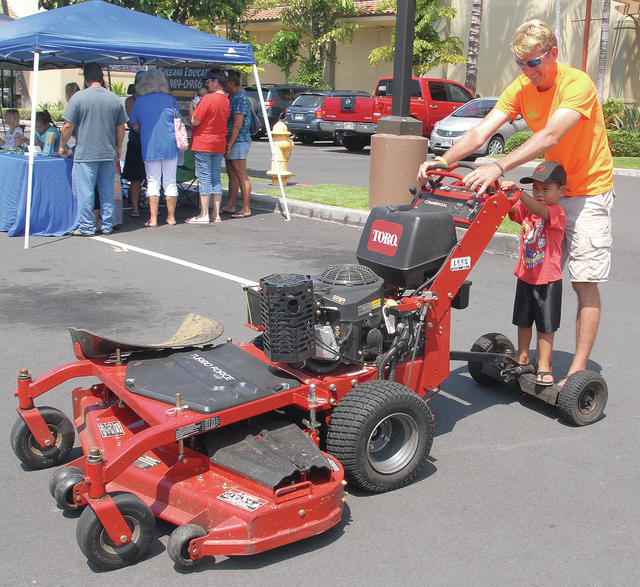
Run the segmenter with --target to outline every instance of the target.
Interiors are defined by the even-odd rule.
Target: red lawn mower
[[[355,486],[370,492],[389,491],[407,484],[421,469],[433,443],[433,418],[427,404],[448,376],[451,359],[468,361],[472,378],[484,385],[516,379],[523,390],[558,405],[564,418],[575,424],[586,424],[599,418],[606,402],[606,385],[598,376],[572,377],[562,389],[542,388],[514,360],[513,344],[500,334],[481,337],[470,353],[450,353],[451,309],[468,306],[470,282],[465,280],[519,194],[508,197],[498,188],[482,199],[460,187],[462,177],[451,168],[438,170],[440,175],[407,205],[373,208],[356,253],[360,264],[331,266],[319,275],[274,274],[260,280],[260,287],[246,287],[249,326],[260,333],[250,344],[214,343],[224,330],[219,323],[190,314],[171,341],[155,345],[130,344],[107,339],[84,330],[70,329],[77,362],[63,365],[34,380],[26,368],[18,377],[18,419],[11,432],[12,450],[25,465],[38,469],[64,464],[78,434],[84,455],[54,471],[49,488],[60,509],[80,512],[76,539],[86,558],[103,569],[118,569],[143,558],[154,537],[156,516],[176,525],[166,548],[176,565],[192,566],[205,556],[254,554],[323,532],[341,521],[344,499],[344,477]],[[72,389],[73,422],[56,408],[34,406],[35,399],[71,378],[94,376],[98,384]],[[469,222],[463,238],[457,239],[454,216],[449,210],[434,211],[428,199],[448,197]]]

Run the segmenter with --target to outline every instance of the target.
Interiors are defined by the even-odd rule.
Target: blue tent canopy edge
[[[102,0],[89,1],[31,15],[7,23],[0,27],[0,68],[5,69],[29,69],[33,68],[34,52],[40,53],[39,69],[77,68],[88,62],[95,61],[104,65],[112,64],[135,65],[154,65],[186,63],[251,65],[255,63],[252,45],[229,41],[191,28],[187,26],[111,4]]]

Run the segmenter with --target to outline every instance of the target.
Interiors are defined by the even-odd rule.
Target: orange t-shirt
[[[204,95],[192,115],[202,122],[198,125],[193,127],[191,149],[193,151],[221,153],[225,153],[226,147],[227,123],[230,112],[230,105],[229,100],[225,94],[216,92]]]
[[[609,147],[603,113],[599,102],[595,85],[589,76],[582,71],[566,66],[558,62],[558,73],[553,87],[545,92],[539,92],[525,75],[520,75],[501,95],[495,107],[514,120],[521,113],[529,127],[535,132],[542,130],[552,115],[560,108],[567,108],[581,113],[581,118],[562,138],[559,143],[545,154],[545,159],[562,165],[567,175],[567,187],[566,196],[596,195],[613,189],[613,161]]]

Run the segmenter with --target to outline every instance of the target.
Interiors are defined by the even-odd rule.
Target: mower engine
[[[411,316],[394,315],[393,303],[385,303],[385,298],[398,298],[406,289],[416,289],[437,273],[457,242],[454,223],[450,214],[390,206],[373,208],[363,232],[356,256],[361,264],[332,265],[316,276],[274,274],[260,280],[260,291],[251,293],[260,297],[261,322],[264,352],[271,361],[284,362],[317,374],[329,374],[343,364],[382,362],[385,354],[403,337],[402,349],[418,344]]]

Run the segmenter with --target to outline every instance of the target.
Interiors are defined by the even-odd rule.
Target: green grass
[[[295,186],[285,187],[285,194],[287,198],[295,200],[300,200],[333,206],[338,206],[362,210],[368,210],[368,203],[369,195],[367,189],[333,184],[324,184],[326,185],[306,186]],[[520,234],[521,230],[520,225],[505,218],[497,232],[512,234]],[[280,189],[275,190],[261,190],[260,193],[280,197]]]
[[[354,187],[332,184],[324,184],[312,186],[293,186],[285,187],[285,194],[287,198],[306,201],[333,206],[338,206],[363,210],[368,210],[369,189],[365,188]],[[261,190],[262,193],[274,196],[281,196],[280,189],[270,189],[268,190]]]
[[[640,157],[614,157],[614,167],[619,168],[624,168],[631,169],[640,170]]]

